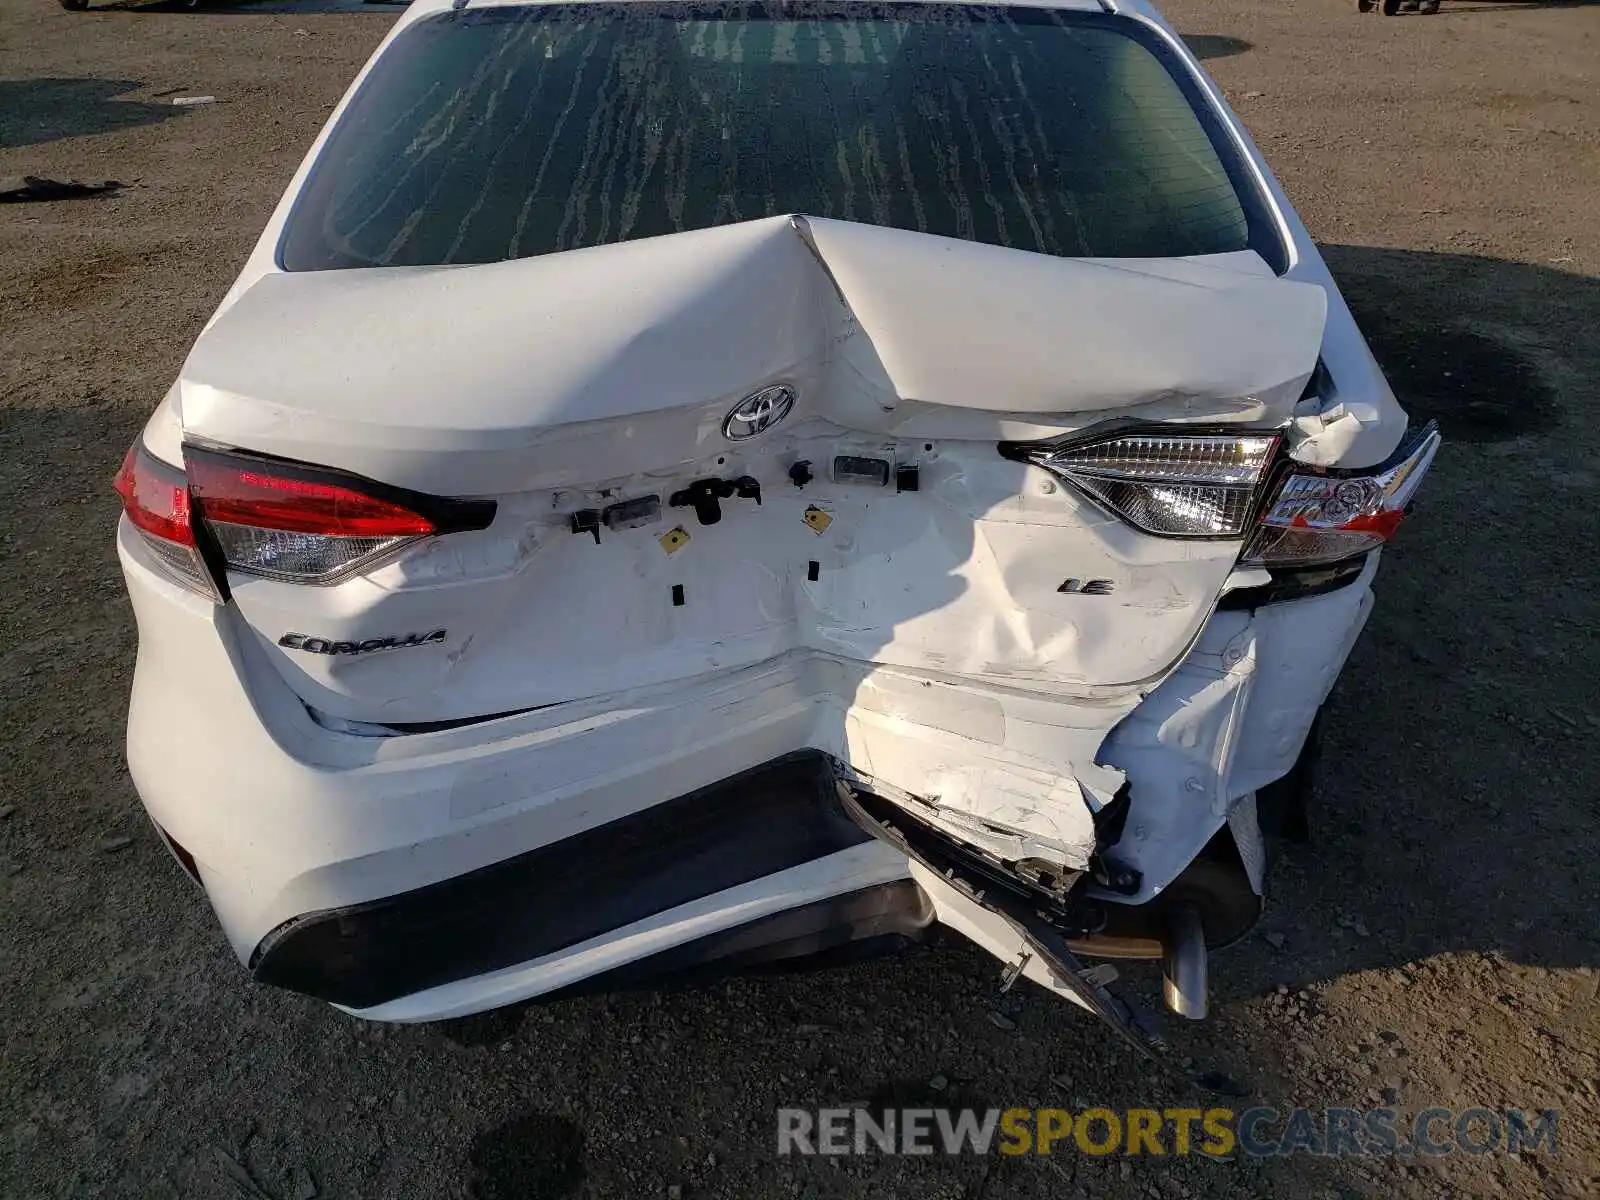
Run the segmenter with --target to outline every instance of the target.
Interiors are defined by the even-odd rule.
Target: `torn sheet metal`
[[[1377,565],[1374,560],[1357,582],[1329,594],[1256,610],[1216,612],[1185,662],[1110,734],[1101,750],[1101,760],[1126,772],[1133,800],[1116,857],[1142,874],[1141,890],[1126,901],[1140,904],[1160,893],[1255,791],[1291,770],[1316,716],[1364,625],[1373,603],[1370,581]],[[1243,815],[1233,830],[1244,856],[1254,820]],[[1259,887],[1259,873],[1245,858],[1254,885]]]

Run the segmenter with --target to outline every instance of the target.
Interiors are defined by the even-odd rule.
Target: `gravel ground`
[[[1047,1158],[803,1161],[773,1155],[773,1108],[893,1097],[991,1105],[1178,1105],[1206,1101],[1109,1045],[1093,1022],[1030,989],[997,995],[995,963],[956,943],[831,972],[558,1002],[442,1028],[382,1028],[250,983],[141,817],[122,760],[122,717],[136,639],[112,556],[110,475],[241,261],[303,150],[392,12],[111,7],[67,15],[45,0],[0,2],[0,170],[129,181],[118,198],[0,207],[0,725],[7,750],[0,772],[0,1192],[7,1196],[933,1196],[1574,1196],[1600,1190],[1599,699],[1600,431],[1582,417],[1600,402],[1600,226],[1600,10],[1577,2],[1455,3],[1433,19],[1362,17],[1336,0],[1177,0],[1167,10],[1202,52],[1282,176],[1413,411],[1439,416],[1450,437],[1416,516],[1382,570],[1379,607],[1335,694],[1315,845],[1279,860],[1268,917],[1248,941],[1218,959],[1214,1019],[1171,1031],[1179,1053],[1247,1080],[1262,1103],[1559,1107],[1560,1153],[1415,1161]],[[215,94],[211,107],[174,109],[172,94]]]

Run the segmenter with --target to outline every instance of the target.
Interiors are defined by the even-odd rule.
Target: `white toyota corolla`
[[[466,1014],[576,985],[607,986],[673,968],[872,950],[950,926],[1027,978],[1145,1036],[1085,958],[1163,958],[1170,1007],[1204,1012],[1206,950],[1242,935],[1260,913],[1265,827],[1296,821],[1319,710],[1369,612],[1378,559],[1437,449],[1437,432],[1408,425],[1305,230],[1213,82],[1146,3],[544,3],[417,0],[366,66],[306,158],[242,272],[124,463],[119,550],[141,637],[127,735],[132,778],[174,855],[203,885],[237,954],[257,978],[380,1020],[418,1021]]]

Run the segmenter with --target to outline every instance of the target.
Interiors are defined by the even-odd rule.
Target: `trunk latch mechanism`
[[[701,526],[717,524],[722,518],[721,501],[731,497],[755,500],[758,506],[761,502],[761,484],[753,477],[743,476],[733,480],[713,478],[696,480],[686,488],[671,494],[669,504],[673,507],[692,507]]]

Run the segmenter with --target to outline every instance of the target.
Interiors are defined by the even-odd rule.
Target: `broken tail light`
[[[1341,471],[1290,464],[1263,511],[1258,530],[1240,560],[1246,564],[1264,566],[1308,566],[1339,561],[1369,551],[1392,537],[1437,451],[1441,437],[1434,421],[1405,439],[1388,461],[1375,468]]]
[[[1006,457],[1042,466],[1141,531],[1163,537],[1202,538],[1236,538],[1244,535],[1256,503],[1257,490],[1279,441],[1277,433],[1203,433],[1129,432],[1088,440],[1059,439],[1026,443],[1000,443],[999,450]]]
[[[193,525],[191,499],[185,472],[149,454],[139,440],[128,451],[113,486],[122,500],[125,516],[153,553],[164,574],[178,584],[215,602],[221,599],[198,546]]]

